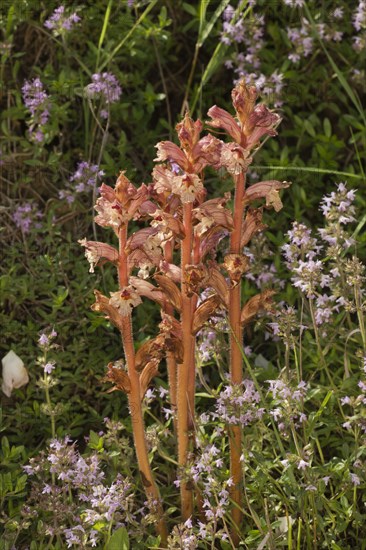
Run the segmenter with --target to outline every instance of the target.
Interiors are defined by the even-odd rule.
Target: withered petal
[[[220,298],[216,293],[205,300],[196,310],[193,317],[192,328],[192,335],[196,335],[206,322],[217,310],[221,302]]]

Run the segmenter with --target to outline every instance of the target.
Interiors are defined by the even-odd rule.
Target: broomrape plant
[[[263,138],[275,136],[280,117],[262,104],[256,104],[258,94],[256,88],[242,81],[231,91],[236,117],[215,105],[207,111],[210,119],[207,123],[212,130],[223,129],[230,138],[227,143],[209,133],[201,138],[203,123],[199,120],[193,121],[187,113],[176,128],[180,146],[167,140],[157,144],[157,164],[152,173],[152,183],[137,188],[121,171],[114,189],[103,183],[95,207],[97,214],[95,221],[99,226],[112,228],[118,240],[118,248],[101,242],[82,240],[93,273],[95,265],[110,261],[117,267],[118,288],[106,296],[96,289],[93,309],[104,314],[120,331],[124,352],[124,362],[109,363],[107,377],[114,385],[113,389],[127,393],[132,423],[135,449],[142,482],[149,503],[157,518],[157,529],[162,545],[166,545],[168,534],[163,507],[149,460],[142,401],[153,378],[157,375],[160,362],[166,360],[178,455],[178,476],[181,499],[181,517],[183,522],[191,521],[197,507],[201,517],[205,506],[192,474],[192,458],[196,439],[194,435],[195,425],[196,346],[197,336],[208,320],[225,311],[230,331],[230,381],[233,387],[243,385],[243,330],[261,311],[270,310],[273,291],[265,290],[242,303],[241,282],[250,265],[250,258],[242,252],[253,236],[264,229],[262,222],[263,208],[282,209],[279,190],[288,187],[289,183],[272,180],[246,186],[246,173]],[[231,538],[234,544],[238,543],[244,493],[241,457],[242,451],[242,427],[228,416],[227,424],[230,446],[230,481],[227,485],[233,506],[231,513]],[[157,335],[135,350],[132,327],[132,310],[142,302],[144,297],[160,305],[161,321]],[[232,208],[230,193],[218,198],[209,198],[204,183],[205,171],[208,167],[223,174],[223,168],[233,179],[234,197]],[[229,252],[221,258],[217,245],[225,238],[229,238]],[[144,224],[141,229],[131,232],[131,221]],[[265,206],[252,206],[259,199],[265,199]],[[204,299],[199,299],[205,290]]]

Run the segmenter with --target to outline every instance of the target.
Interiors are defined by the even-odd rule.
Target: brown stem
[[[188,412],[189,418],[189,429],[193,435],[194,423],[195,399],[196,366],[195,356],[196,342],[195,337],[192,336],[191,341],[191,356],[189,368],[188,393],[188,398],[189,408]],[[200,263],[200,242],[198,236],[192,236],[193,250],[190,260],[194,265]],[[190,299],[191,305],[191,317],[192,319],[197,306],[198,297],[195,293]],[[191,437],[192,448],[194,445],[194,438]],[[192,260],[192,255],[193,257],[193,263]]]
[[[177,437],[177,417],[176,413],[177,409],[177,365],[174,351],[167,351],[166,354],[167,369],[169,385],[170,398],[171,408],[174,414],[173,418],[174,426],[174,432]],[[169,263],[173,263],[173,240],[170,240],[165,244],[164,249],[164,254],[165,260]],[[167,303],[165,306],[164,310],[168,315],[174,316],[174,309],[171,304]]]
[[[189,447],[189,414],[194,412],[189,410],[189,383],[192,372],[192,364],[194,367],[194,338],[191,333],[192,319],[192,306],[191,299],[187,294],[186,287],[184,283],[186,266],[191,263],[192,239],[192,203],[187,203],[183,205],[183,222],[185,231],[185,235],[181,245],[181,259],[182,279],[181,283],[182,303],[182,310],[181,317],[183,336],[183,363],[179,366],[178,371],[177,406],[178,444],[178,463],[183,477],[187,462],[187,458]],[[183,478],[180,487],[181,493],[182,520],[185,521],[193,515],[193,499],[192,490],[188,487],[186,482]]]
[[[159,491],[154,480],[149,460],[145,434],[143,415],[141,401],[139,375],[135,367],[135,353],[133,339],[131,314],[122,318],[122,323],[121,334],[127,369],[130,381],[131,389],[128,395],[129,406],[131,417],[134,442],[138,465],[144,488],[148,501],[154,504],[158,519],[156,529],[161,538],[161,543],[165,548],[168,534],[166,524],[163,518],[163,511]],[[120,288],[128,285],[128,280],[127,257],[125,252],[127,237],[127,224],[124,224],[119,231],[119,252],[118,275]]]
[[[230,343],[230,371],[232,384],[238,385],[243,381],[242,352],[241,347],[243,335],[240,319],[241,311],[241,285],[239,281],[237,285],[230,289],[229,300],[229,322],[231,330]],[[241,460],[240,462],[242,433],[241,426],[230,426],[229,434],[230,446],[230,474],[233,481],[231,496],[234,503],[232,514],[232,519],[239,529],[242,518],[242,513],[240,509],[242,505],[243,477],[242,470]],[[230,239],[230,252],[234,254],[241,254],[241,243],[242,223],[244,210],[243,199],[245,188],[245,173],[240,173],[235,179],[235,185],[234,214],[233,218],[234,226]],[[238,531],[234,529],[231,535],[234,542],[238,544],[239,536]]]

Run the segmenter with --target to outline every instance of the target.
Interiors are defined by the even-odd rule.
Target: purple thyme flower
[[[41,228],[41,224],[39,220],[44,216],[37,208],[36,204],[32,203],[25,203],[22,205],[18,206],[12,216],[12,218],[16,226],[25,234],[29,232],[33,226],[37,229]]]
[[[92,83],[86,86],[86,93],[88,98],[92,99],[97,98],[101,98],[106,106],[107,105],[117,102],[121,96],[122,90],[120,86],[116,77],[112,73],[106,72],[101,73],[97,73],[92,75]],[[101,112],[102,117],[105,118],[108,112],[105,108]]]
[[[331,14],[334,19],[340,19],[342,18],[344,14],[344,10],[343,7],[338,7],[333,10],[332,14]]]
[[[75,13],[69,14],[71,15],[66,15],[65,8],[62,4],[60,7],[56,8],[52,15],[48,18],[44,24],[44,26],[50,30],[52,30],[55,35],[61,34],[71,30],[74,25],[75,24],[80,21],[80,17]]]
[[[40,346],[41,347],[48,347],[50,344],[52,339],[56,337],[57,335],[56,331],[53,328],[52,330],[49,334],[43,333],[41,334],[39,340],[38,338],[38,343]]]
[[[49,362],[44,365],[44,372],[47,374],[51,374],[52,372],[55,368],[55,362],[51,361],[53,362]]]
[[[300,459],[299,463],[298,464],[298,469],[303,470],[304,470],[309,466],[309,462],[304,461],[306,460]]]
[[[84,191],[88,187],[93,187],[97,184],[97,179],[101,177],[105,174],[103,170],[99,170],[98,165],[93,165],[85,161],[81,161],[83,162],[78,163],[76,172],[71,176],[70,181],[76,184],[75,187],[76,192],[80,192]]]
[[[211,414],[213,419],[222,421],[230,424],[246,426],[263,416],[263,409],[257,407],[260,400],[260,395],[256,390],[254,384],[251,380],[245,380],[239,385],[231,385],[227,386],[220,392],[215,405],[215,412]]]
[[[295,273],[295,277],[292,277],[293,285],[298,288],[305,293],[308,298],[314,298],[316,295],[316,287],[320,284],[323,266],[322,262],[320,260],[314,261],[315,260],[304,261],[300,260],[298,266],[292,269]]]
[[[33,81],[25,81],[22,90],[23,100],[25,105],[31,114],[31,119],[29,124],[29,133],[31,140],[40,143],[44,141],[44,127],[48,120],[49,114],[50,103],[48,94],[44,90],[43,84],[37,76]]]
[[[360,1],[358,6],[353,15],[352,20],[354,28],[355,28],[357,32],[366,27],[366,2],[364,1]]]
[[[98,178],[104,177],[104,171],[99,169],[98,165],[92,164],[86,161],[83,161],[78,163],[76,172],[71,176],[66,188],[59,191],[59,198],[64,199],[70,204],[75,201],[75,194],[84,192],[94,188],[96,186]]]
[[[354,486],[356,486],[360,485],[361,482],[359,477],[355,474],[354,473],[350,473],[351,481]]]
[[[295,51],[288,55],[290,60],[294,62],[298,62],[301,57],[305,57],[309,56],[312,52],[313,48],[313,39],[311,35],[311,27],[308,21],[304,18],[301,19],[301,28],[287,28],[287,34],[290,41],[293,44]]]
[[[346,224],[355,221],[354,215],[355,211],[354,203],[356,190],[352,189],[349,191],[344,183],[339,183],[337,187],[337,191],[333,192],[329,195],[323,197],[321,203],[320,209],[321,209],[326,220],[330,222],[338,222],[342,224]]]

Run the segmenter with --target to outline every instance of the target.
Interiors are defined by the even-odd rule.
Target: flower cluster
[[[55,36],[61,35],[66,33],[70,31],[75,24],[79,22],[81,18],[75,13],[68,15],[65,10],[65,6],[62,5],[55,9],[52,15],[45,21],[44,26],[48,29],[52,31]]]
[[[355,221],[355,208],[353,204],[355,197],[355,190],[348,190],[344,183],[339,183],[336,191],[323,198],[320,206],[325,218],[325,227],[317,230],[324,244],[319,244],[316,238],[312,236],[311,231],[303,224],[295,222],[292,229],[287,234],[291,241],[282,247],[287,264],[293,275],[292,280],[294,286],[300,289],[307,297],[315,302],[314,323],[320,325],[330,322],[333,314],[339,312],[341,307],[348,311],[357,311],[361,306],[356,306],[357,299],[354,295],[355,291],[359,292],[359,300],[363,294],[362,289],[364,279],[363,275],[364,267],[357,258],[350,259],[343,256],[354,243],[353,238],[347,233],[345,226]],[[328,261],[321,260],[320,253],[323,249]]]
[[[294,335],[295,331],[300,331],[300,335],[303,330],[307,328],[306,326],[299,323],[297,317],[297,313],[294,307],[288,306],[283,306],[282,308],[275,311],[274,316],[274,320],[267,324],[272,330],[274,336],[282,339],[286,345],[290,347],[294,346],[295,339]]]
[[[50,112],[50,100],[39,77],[37,77],[32,80],[25,82],[22,88],[23,102],[32,115],[29,124],[29,133],[30,139],[36,143],[42,143],[45,138],[45,126],[49,118]]]
[[[274,263],[271,259],[274,254],[268,244],[266,237],[263,233],[259,233],[252,238],[250,246],[244,247],[243,252],[250,260],[250,268],[245,274],[245,278],[254,283],[258,289],[263,290],[268,287],[273,288],[284,288],[284,281],[277,276],[277,269]]]
[[[353,39],[354,44],[353,45],[354,49],[358,52],[362,52],[366,47],[366,3],[364,0],[360,0],[358,6],[353,15],[352,20],[353,27],[354,27],[358,34]]]
[[[191,544],[195,543],[195,546],[168,546],[174,548],[197,548],[199,541],[207,542],[217,540],[228,540],[228,534],[223,519],[229,510],[230,504],[230,490],[233,484],[232,479],[227,475],[221,445],[223,433],[223,428],[217,427],[213,436],[209,438],[208,433],[205,433],[206,415],[201,415],[201,421],[202,425],[197,432],[196,441],[196,450],[193,464],[188,468],[186,475],[200,490],[202,498],[202,505],[205,521],[197,520],[197,525],[193,525],[192,518],[172,530],[171,541],[178,542],[178,535]],[[180,486],[181,478],[175,481],[175,486]]]
[[[276,380],[269,380],[265,381],[269,384],[269,393],[272,397],[270,414],[276,423],[281,434],[286,438],[289,434],[292,427],[299,427],[307,420],[307,416],[303,413],[303,402],[309,388],[308,384],[303,381],[299,382],[294,388],[288,383],[280,379]]]
[[[43,216],[43,212],[39,211],[35,203],[28,203],[30,202],[17,206],[13,214],[12,218],[16,226],[21,230],[23,234],[29,233],[32,227],[37,229],[41,228],[41,223],[40,221]]]
[[[78,163],[76,172],[70,177],[68,186],[59,192],[59,199],[65,199],[69,204],[74,202],[77,194],[82,193],[91,189],[94,189],[97,184],[98,179],[104,176],[104,171],[99,169],[98,165],[89,163],[86,160]]]
[[[230,48],[231,52],[225,62],[227,68],[234,71],[235,77],[234,83],[243,76],[260,90],[263,95],[277,107],[282,106],[281,95],[285,85],[284,74],[276,70],[272,74],[268,74],[262,61],[263,53],[266,47],[265,37],[267,13],[261,10],[261,5],[254,1],[244,5],[251,7],[250,11],[245,10],[245,17],[241,14],[242,2],[238,2],[238,8],[228,5],[224,11],[221,36],[221,42]],[[294,8],[299,11],[299,21],[300,25],[287,27],[287,36],[292,48],[288,54],[288,59],[294,63],[298,63],[303,59],[308,58],[314,51],[318,39],[328,43],[338,44],[345,39],[345,33],[350,35],[353,26],[356,36],[352,36],[353,48],[358,52],[364,51],[366,44],[366,1],[360,0],[352,15],[352,25],[345,26],[344,8],[339,6],[326,12],[328,21],[324,21],[324,16],[317,7],[314,15],[315,25],[300,15],[305,3],[304,0],[283,0],[283,5],[291,12]],[[351,72],[354,81],[364,79],[364,71],[352,67]],[[293,14],[289,13],[289,19],[291,23],[294,19]]]
[[[109,108],[110,104],[119,101],[122,91],[117,79],[112,73],[106,72],[101,73],[92,74],[92,82],[85,89],[87,97],[91,99],[99,98],[102,101],[100,115],[103,118],[108,118]]]
[[[57,333],[53,328],[50,333],[46,334],[45,332],[41,333],[41,334],[38,340],[38,343],[41,348],[47,350],[53,345],[52,343],[53,339],[57,336]]]
[[[118,474],[115,480],[111,483],[106,482],[104,473],[101,468],[100,459],[96,451],[83,458],[68,436],[62,439],[53,439],[49,445],[49,451],[31,459],[28,465],[24,466],[24,470],[31,479],[31,493],[23,512],[25,516],[31,517],[33,521],[38,518],[42,519],[42,534],[49,537],[59,536],[70,549],[74,544],[83,547],[90,546],[94,547],[103,542],[105,535],[122,525],[134,523],[132,486],[129,481]]]
[[[246,426],[263,417],[264,409],[258,407],[260,400],[260,396],[251,380],[245,380],[239,385],[227,385],[220,393],[215,404],[215,410],[212,414],[212,418],[226,423],[230,425],[237,425]]]
[[[326,253],[334,257],[341,251],[340,250],[349,248],[354,244],[354,240],[346,233],[344,226],[355,221],[355,207],[353,203],[355,199],[355,189],[348,190],[344,183],[339,183],[336,190],[329,195],[323,197],[320,207],[327,223],[325,228],[319,229],[319,233],[322,239],[329,245]]]
[[[287,33],[289,39],[294,49],[289,55],[288,57],[292,62],[297,63],[304,57],[308,57],[313,52],[314,46],[314,36],[312,27],[309,21],[305,18],[301,18],[301,28],[288,28]],[[324,40],[326,42],[340,42],[343,37],[343,32],[335,28],[336,24],[336,20],[340,18],[341,13],[336,11],[332,12],[332,24],[330,25],[321,22],[316,24],[315,27],[316,32],[320,39]]]

